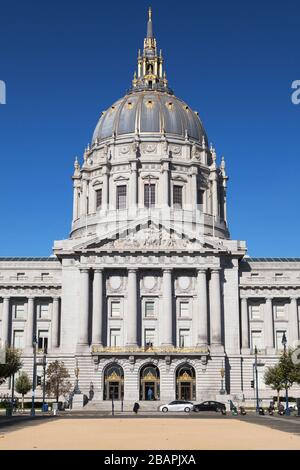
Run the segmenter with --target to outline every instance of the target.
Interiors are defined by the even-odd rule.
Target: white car
[[[164,405],[159,406],[159,410],[165,413],[169,411],[183,411],[188,413],[189,412],[193,409],[193,403],[188,401],[180,400],[176,400]]]

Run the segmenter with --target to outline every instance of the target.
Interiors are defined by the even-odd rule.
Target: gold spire
[[[152,10],[151,5],[148,10],[148,17],[149,21],[152,21]]]

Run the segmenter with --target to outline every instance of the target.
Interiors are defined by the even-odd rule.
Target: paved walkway
[[[178,449],[186,450],[219,449],[295,449],[300,450],[300,422],[293,418],[293,423],[279,419],[272,420],[265,417],[253,416],[239,417],[212,415],[198,418],[199,414],[178,416],[174,415],[155,417],[131,416],[127,418],[98,416],[99,419],[93,419],[75,414],[62,417],[54,417],[50,419],[37,419],[21,422],[14,427],[4,427],[0,429],[0,450],[11,449],[94,449],[120,450],[141,449],[149,450]],[[288,431],[287,426],[297,426],[298,432],[292,433]],[[274,428],[285,427],[285,432]]]

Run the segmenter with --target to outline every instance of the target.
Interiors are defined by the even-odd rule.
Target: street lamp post
[[[32,401],[31,412],[31,416],[35,416],[35,399],[36,379],[36,354],[37,340],[35,334],[33,337],[33,370],[32,389]]]
[[[221,380],[221,386],[220,393],[221,395],[225,394],[225,390],[223,385],[224,381],[225,371],[224,367],[224,363],[222,360],[222,366],[220,370]]]
[[[81,392],[79,388],[79,374],[80,370],[78,366],[78,360],[76,357],[76,366],[74,370],[75,375],[76,379],[75,385],[73,393],[76,394],[81,394]]]
[[[290,414],[289,406],[288,393],[287,376],[285,378],[285,394],[286,406],[285,415],[289,416]],[[287,352],[286,350],[287,340],[285,332],[284,331],[282,338],[282,344],[284,348],[284,354],[285,360],[287,357]]]
[[[257,359],[257,355],[258,353],[256,345],[254,350],[255,358],[255,381],[256,399],[256,412],[259,412],[259,403],[258,386],[258,376]]]
[[[44,350],[42,366],[43,364],[43,390],[42,407],[42,411],[44,411],[45,407],[45,387],[46,383],[45,381],[46,377],[46,373],[47,357],[46,358],[47,350],[45,346]]]

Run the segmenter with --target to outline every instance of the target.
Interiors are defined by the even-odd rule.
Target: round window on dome
[[[174,106],[173,102],[169,102],[168,101],[167,106],[169,110],[173,110]]]
[[[127,109],[132,109],[133,107],[133,103],[131,102],[127,102]]]
[[[151,100],[147,100],[146,104],[147,108],[148,108],[152,109],[154,105],[153,101]]]

